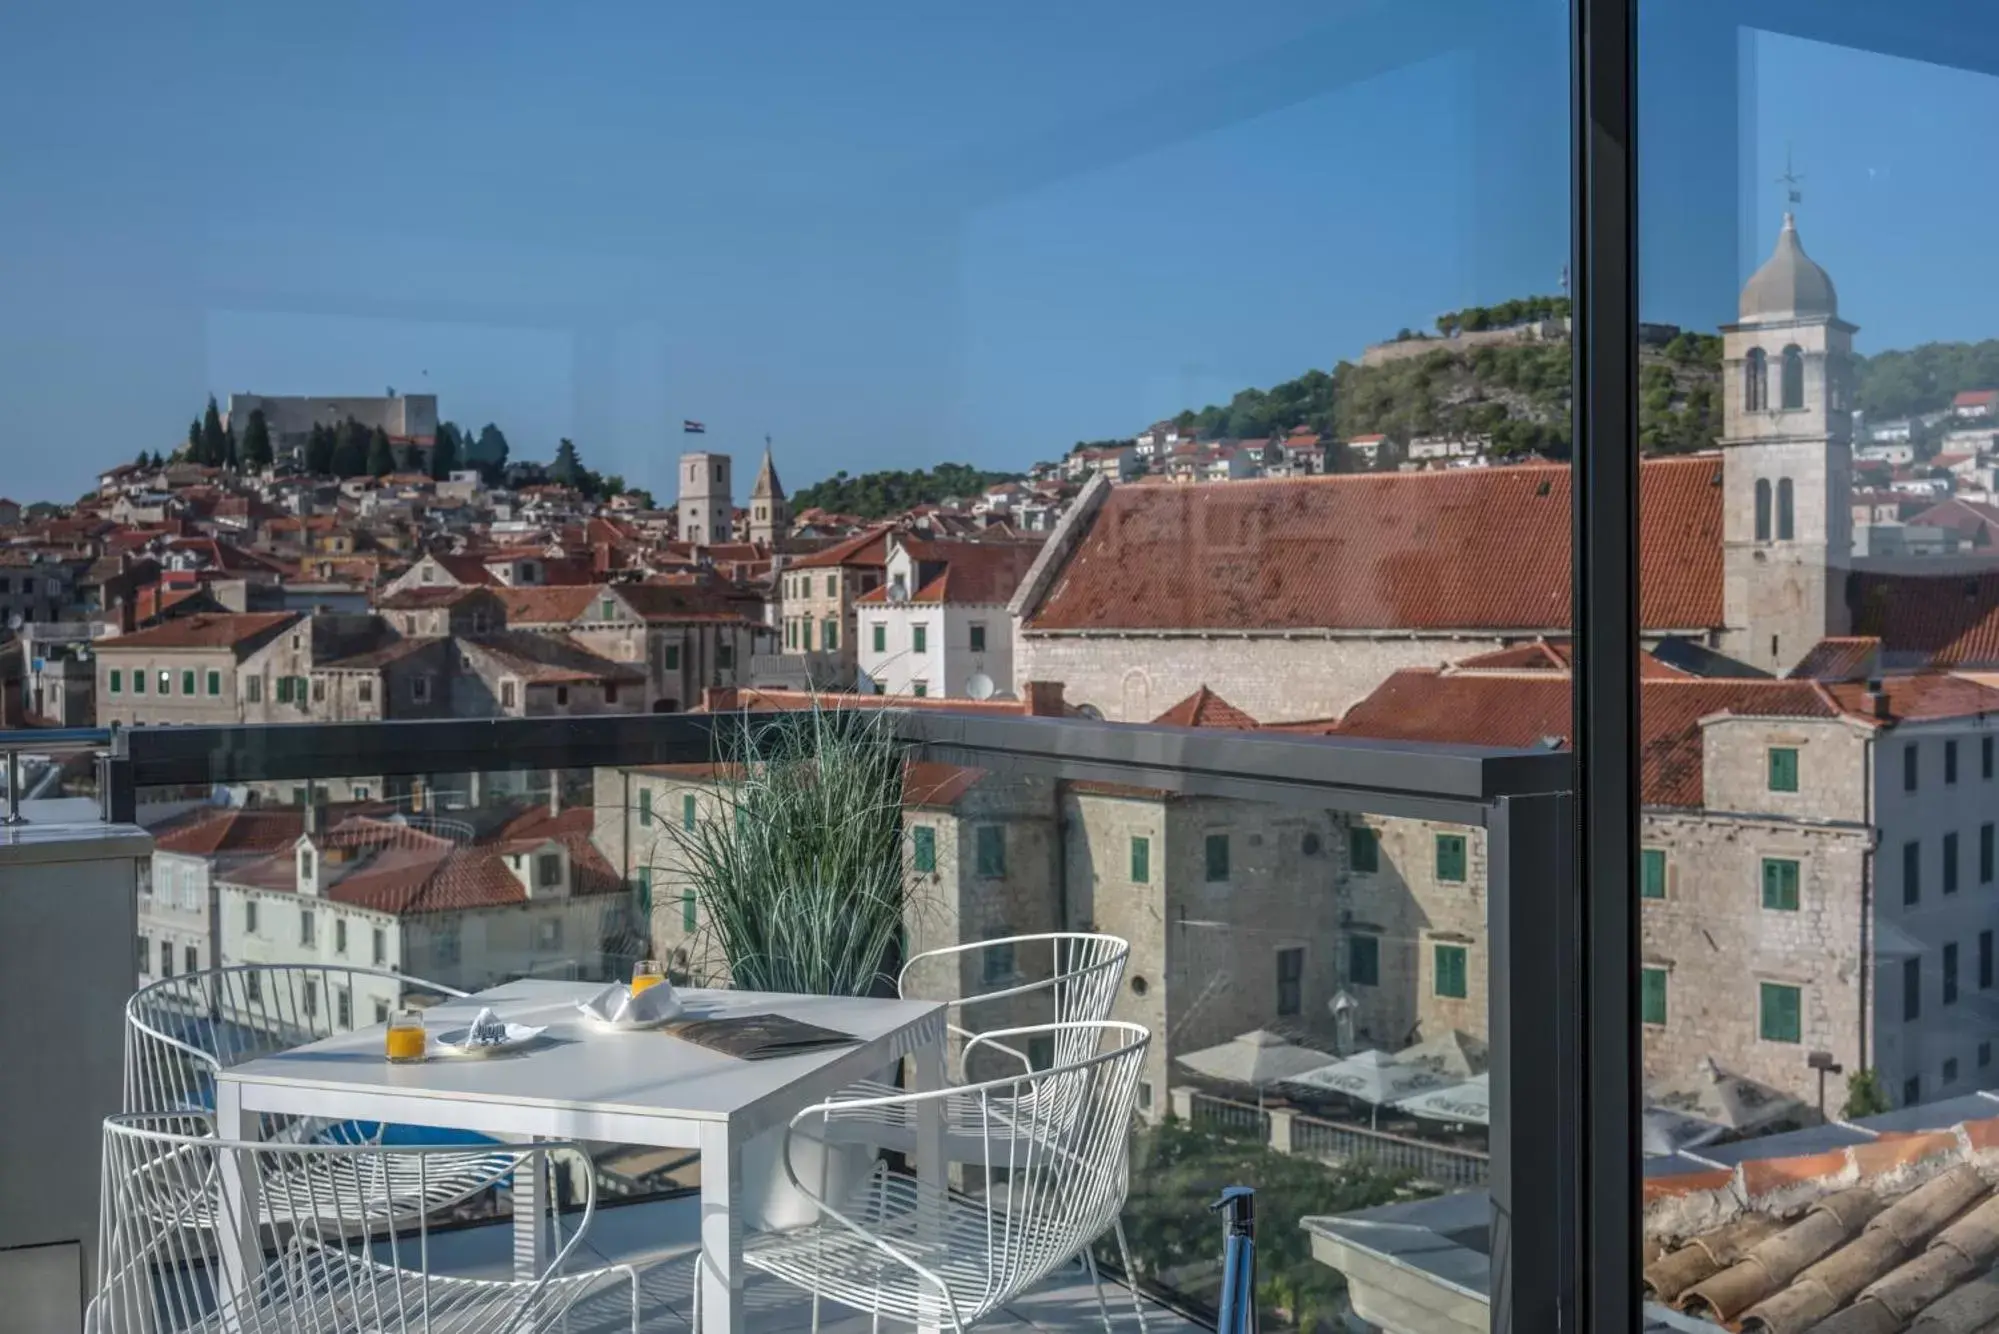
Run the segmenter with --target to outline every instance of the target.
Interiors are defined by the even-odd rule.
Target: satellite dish
[[[898,605],[906,604],[909,600],[909,593],[902,578],[898,578],[890,584],[886,594],[887,599],[891,604]]]
[[[984,701],[992,699],[997,692],[995,684],[991,677],[982,672],[977,672],[970,677],[966,684],[967,695],[974,701]]]

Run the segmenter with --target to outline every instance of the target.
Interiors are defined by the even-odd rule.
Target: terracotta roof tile
[[[891,528],[885,524],[789,563],[787,568],[794,569],[828,568],[849,565],[880,567],[886,563],[886,540]]]
[[[1554,737],[1563,749],[1570,745],[1573,724],[1568,676],[1552,672],[1461,672],[1444,669],[1407,669],[1397,672],[1341,719],[1335,733],[1398,740],[1510,747],[1532,747]],[[1647,678],[1640,687],[1642,797],[1647,805],[1698,808],[1704,799],[1700,721],[1717,714],[1819,718],[1841,717],[1844,709],[1813,682],[1687,678]]]
[[[1853,627],[1856,634],[1880,638],[1889,663],[1959,667],[1999,665],[1999,572],[1948,575],[1909,575],[1861,573],[1854,574]]]
[[[1791,679],[1816,680],[1824,682],[1863,680],[1879,672],[1880,639],[1870,636],[1849,636],[1823,638],[1788,674]]]
[[[1203,685],[1193,693],[1152,721],[1156,723],[1175,726],[1243,730],[1255,729],[1258,725],[1255,719]]]
[[[1567,466],[1525,466],[1402,474],[1365,474],[1112,491],[1027,623],[1030,630],[1242,629],[1563,629],[1570,623],[1571,475]],[[1651,630],[1708,628],[1722,624],[1721,461],[1712,455],[1648,461],[1642,465],[1641,620]]]
[[[508,625],[566,624],[581,618],[598,595],[598,585],[558,585],[545,587],[517,587],[495,586],[491,590],[503,603]]]
[[[172,621],[154,628],[98,641],[92,646],[99,652],[233,648],[240,655],[250,650],[255,644],[304,618],[301,612],[264,613],[197,614]]]

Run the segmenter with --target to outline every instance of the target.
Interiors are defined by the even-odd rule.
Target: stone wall
[[[1357,1047],[1392,1050],[1457,1029],[1482,1039],[1488,1035],[1488,910],[1486,837],[1483,829],[1423,820],[1352,817],[1342,824],[1336,847],[1338,897],[1342,906],[1338,967],[1340,983],[1359,1003],[1352,1032]],[[1437,995],[1437,945],[1463,947],[1467,955],[1464,998]],[[1466,873],[1463,882],[1445,882],[1438,877],[1438,837],[1465,839]],[[1378,982],[1369,986],[1354,977],[1349,937],[1365,935],[1376,938]],[[1355,830],[1372,830],[1377,843],[1377,870],[1368,873],[1354,868]]]
[[[1206,636],[1188,633],[1153,635],[1038,634],[1030,630],[1015,636],[1015,680],[1063,682],[1067,703],[1096,707],[1110,721],[1149,722],[1205,684],[1262,723],[1335,718],[1379,686],[1394,671],[1408,667],[1434,667],[1502,647],[1505,641],[1497,637],[1268,635]]]

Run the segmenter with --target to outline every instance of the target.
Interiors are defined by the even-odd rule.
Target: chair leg
[[[1120,1254],[1120,1260],[1137,1319],[1140,1334],[1146,1334],[1146,1319],[1144,1305],[1137,1286],[1137,1276],[1120,1215],[1114,1218],[1113,1229]]]
[[[1101,1322],[1106,1334],[1112,1334],[1110,1316],[1104,1294],[1101,1279],[1093,1253],[1094,1242],[1085,1244],[1079,1254],[1086,1272],[1092,1284]]]

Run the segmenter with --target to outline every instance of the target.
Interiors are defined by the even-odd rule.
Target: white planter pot
[[[787,1174],[784,1159],[786,1130],[782,1125],[747,1142],[742,1154],[743,1215],[747,1228],[777,1231],[809,1224],[822,1217],[810,1201],[795,1188]],[[867,1175],[878,1152],[870,1145],[847,1143],[828,1145],[802,1127],[792,1141],[792,1164],[800,1179],[829,1201],[839,1202]]]

